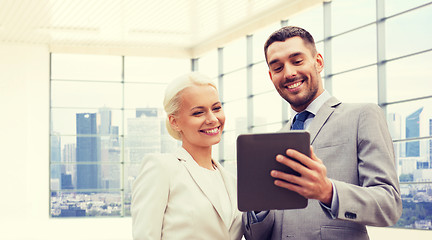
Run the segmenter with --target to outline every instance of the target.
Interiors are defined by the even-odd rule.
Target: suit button
[[[355,213],[349,212],[345,212],[345,217],[349,219],[356,219],[356,217],[357,217]]]

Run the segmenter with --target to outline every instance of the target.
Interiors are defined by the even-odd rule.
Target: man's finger
[[[321,159],[320,159],[315,155],[312,145],[310,146],[311,158],[311,159],[316,161],[320,163],[322,163]]]
[[[292,174],[290,174],[283,172],[275,170],[272,170],[271,172],[271,176],[275,178],[281,179],[288,182],[298,185],[302,185],[303,181],[304,181],[302,178]]]
[[[276,158],[277,161],[289,167],[300,174],[300,175],[304,175],[309,173],[310,169],[309,168],[294,160],[282,155],[277,155]]]

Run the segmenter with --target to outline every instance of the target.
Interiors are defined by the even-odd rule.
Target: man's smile
[[[298,81],[300,82],[296,82],[285,86],[289,89],[293,89],[298,87],[304,82],[302,81]]]

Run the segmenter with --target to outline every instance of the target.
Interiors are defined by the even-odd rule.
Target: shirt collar
[[[315,115],[316,115],[318,111],[327,100],[331,98],[331,97],[330,93],[326,90],[324,90],[324,92],[319,95],[316,99],[309,104],[305,110],[306,111],[308,111]],[[300,112],[297,112],[291,108],[290,110],[291,114],[291,116],[295,116],[295,115]]]

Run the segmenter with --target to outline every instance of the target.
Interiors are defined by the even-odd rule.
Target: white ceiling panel
[[[0,42],[9,43],[48,44],[52,52],[67,52],[136,55],[196,57],[210,49],[221,46],[234,39],[250,33],[266,25],[276,22],[311,6],[322,2],[322,0],[0,0]]]

